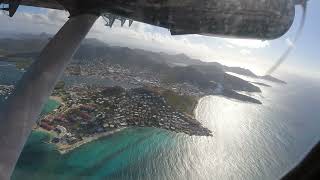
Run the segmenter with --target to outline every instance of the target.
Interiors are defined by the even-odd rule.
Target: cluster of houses
[[[197,121],[181,112],[176,111],[175,108],[168,105],[164,97],[163,97],[143,88],[135,88],[137,89],[128,90],[126,94],[119,97],[112,97],[106,100],[115,105],[112,114],[112,116],[105,120],[105,126],[112,125],[116,126],[120,126],[124,125],[127,126],[153,127],[165,129],[172,131],[178,132],[185,133],[189,135],[199,135],[208,136],[211,134],[210,130],[205,128]],[[106,116],[105,114],[102,114],[102,118]]]
[[[181,95],[186,95],[191,96],[202,97],[206,95],[218,94],[222,94],[223,87],[214,87],[217,83],[212,81],[212,87],[204,88],[200,87],[196,84],[185,82],[175,82],[171,83],[163,82],[161,74],[152,70],[151,68],[146,68],[134,66],[131,66],[127,64],[117,64],[113,62],[109,62],[108,59],[102,58],[96,58],[98,59],[86,60],[81,63],[76,62],[68,67],[66,74],[77,74],[85,76],[94,76],[105,79],[110,79],[113,84],[122,86],[128,88],[135,88],[140,87],[146,85],[150,85],[166,89],[171,90]]]
[[[12,92],[14,88],[14,86],[12,85],[7,86],[9,85],[0,85],[0,97],[4,97],[4,99],[8,99],[7,98]]]
[[[126,87],[135,88],[140,87],[146,85],[150,85],[167,89],[169,89],[181,95],[186,95],[191,96],[202,97],[206,95],[216,93],[211,89],[201,89],[197,86],[190,83],[185,82],[167,83],[161,81],[160,74],[153,72],[148,68],[142,69],[140,68],[138,69],[134,67],[128,67],[117,64],[109,63],[102,60],[95,60],[93,64],[89,63],[78,65],[70,66],[70,72],[74,71],[72,67],[77,66],[80,70],[82,75],[93,75],[98,76],[103,78],[107,78],[111,80],[116,84]]]
[[[119,90],[115,88],[110,88],[107,90],[84,88],[73,88],[74,93],[69,99],[72,103],[68,104],[63,109],[45,117],[39,123],[40,127],[49,131],[54,131],[58,134],[53,140],[54,143],[63,143],[72,144],[81,140],[85,137],[90,136],[118,128],[125,127],[152,127],[165,129],[190,135],[210,136],[211,132],[197,121],[181,112],[176,111],[175,108],[168,105],[164,97],[163,97],[143,88],[139,88],[127,90]]]
[[[206,94],[205,93],[203,90],[196,86],[186,82],[182,83],[178,83],[166,84],[161,84],[161,86],[167,89],[169,89],[180,95],[185,95],[198,97],[202,97]]]
[[[97,60],[96,59],[95,64],[88,63],[79,65],[70,65],[70,66],[67,70],[66,74],[73,75],[74,75],[74,69],[77,69],[77,72],[82,72],[79,74],[86,76],[98,76],[102,78],[107,78],[111,80],[117,84],[128,87],[138,87],[144,84],[160,85],[160,83],[159,76],[157,75],[153,72],[147,69],[142,69],[144,70],[133,68],[135,67],[128,67],[122,66],[118,64],[113,64],[105,62],[101,62]],[[76,67],[78,68],[73,68]]]
[[[52,140],[53,143],[68,144],[73,144],[81,140],[82,138],[78,136],[77,136],[69,131],[68,130],[66,124],[68,123],[69,119],[62,115],[58,115],[56,116],[49,115],[40,121],[39,126],[44,129],[48,131],[52,131],[56,133],[56,135]]]

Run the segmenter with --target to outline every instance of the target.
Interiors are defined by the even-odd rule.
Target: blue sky
[[[224,64],[245,67],[261,74],[265,72],[279,57],[291,43],[287,43],[294,38],[301,16],[301,8],[297,8],[296,17],[293,25],[289,32],[279,39],[270,41],[266,41],[230,39],[195,35],[191,35],[172,37],[167,29],[160,28],[136,22],[130,27],[120,28],[119,23],[113,28],[104,27],[103,19],[99,19],[88,36],[100,39],[110,44],[140,48],[156,51],[165,51],[171,53],[184,53],[196,58],[199,58],[205,61],[217,61]],[[320,5],[320,1],[316,0],[310,0],[308,4],[308,10],[307,17],[302,36],[294,46],[294,50],[290,55],[287,60],[280,68],[281,71],[291,71],[315,73],[320,74],[320,63],[319,59],[320,55],[320,50],[317,44],[319,40],[320,26],[320,12],[318,8]],[[18,12],[12,19],[5,16],[0,16],[0,23],[9,25],[0,28],[0,32],[35,33],[47,32],[52,34],[58,31],[59,29],[67,19],[68,15],[65,11],[48,10],[40,8],[26,7],[21,6],[18,10]]]

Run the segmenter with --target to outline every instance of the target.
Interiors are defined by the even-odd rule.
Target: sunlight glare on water
[[[65,155],[60,155],[50,146],[37,137],[37,133],[33,133],[19,160],[13,179],[24,179],[26,173],[32,180],[43,179],[76,179],[80,177],[87,179],[125,179],[160,180],[164,179],[173,180],[210,180],[215,179],[222,180],[226,179],[249,180],[260,179],[265,180],[278,179],[297,163],[303,156],[319,139],[320,124],[318,120],[319,114],[315,105],[320,103],[318,93],[319,85],[304,81],[294,81],[299,83],[290,83],[286,85],[278,85],[272,84],[272,88],[262,88],[262,94],[251,94],[262,101],[262,105],[253,104],[231,100],[221,96],[208,96],[201,99],[195,112],[196,118],[213,132],[213,137],[207,137],[189,136],[182,133],[175,133],[160,129],[152,128],[129,128],[113,135],[84,145]]]
[[[204,179],[211,179],[208,177],[214,177],[214,179],[254,179],[260,177],[275,179],[280,175],[281,171],[277,167],[281,166],[286,156],[286,147],[289,142],[281,138],[281,121],[277,125],[273,125],[273,120],[268,117],[271,112],[267,105],[260,106],[255,104],[243,103],[226,99],[221,97],[214,96],[202,98],[197,109],[196,116],[204,125],[213,131],[213,138],[202,138],[202,146],[197,146],[196,151],[201,151],[206,155],[206,167],[200,168],[203,172],[198,174],[204,175]]]

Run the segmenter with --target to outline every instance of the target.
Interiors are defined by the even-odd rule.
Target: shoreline
[[[53,131],[48,131],[39,126],[35,127],[31,130],[34,131],[48,134],[50,137],[51,138],[55,136],[58,136],[56,135],[58,134]]]
[[[86,137],[82,137],[82,140],[78,141],[73,144],[61,143],[55,143],[51,142],[52,138],[60,136],[55,132],[46,130],[39,126],[34,128],[34,130],[46,133],[50,135],[50,139],[47,143],[55,145],[57,151],[61,154],[65,154],[83,145],[99,139],[103,137],[105,137],[121,131],[127,128],[129,127],[123,127],[115,129],[109,131],[96,134]],[[195,97],[196,103],[193,104],[193,107],[192,114],[184,112],[184,114],[190,118],[195,119],[196,119],[196,111],[201,101],[205,96],[201,97]],[[50,96],[50,98],[57,101],[62,104],[63,102],[61,98],[57,96]],[[209,96],[211,95],[206,95]],[[169,130],[171,129],[166,129]]]
[[[48,98],[54,100],[58,102],[62,105],[64,105],[64,103],[61,97],[57,96],[51,96]]]
[[[61,154],[65,154],[83,145],[99,139],[103,137],[106,137],[113,134],[121,131],[127,128],[125,126],[124,128],[120,128],[105,132],[88,137],[84,137],[83,140],[80,141],[74,144],[70,145],[59,144],[55,144],[59,153]]]
[[[38,128],[34,128],[33,131],[36,131],[48,134],[50,137],[50,138],[49,142],[46,142],[46,143],[54,145],[57,151],[62,155],[67,153],[85,144],[92,142],[101,138],[106,137],[110,135],[114,134],[123,130],[127,128],[128,127],[119,128],[105,132],[94,135],[93,136],[85,137],[82,140],[71,145],[67,144],[53,143],[51,141],[53,137],[57,136],[56,132],[48,131],[40,127],[36,127]]]
[[[77,102],[77,106],[73,106],[63,111],[59,110],[49,114],[48,119],[46,116],[40,121],[39,125],[33,129],[49,134],[50,137],[47,143],[55,145],[57,151],[61,154],[65,154],[85,144],[106,136],[110,135],[132,126],[161,128],[167,130],[178,133],[184,133],[191,136],[193,135],[204,136],[212,136],[211,131],[203,126],[195,118],[195,112],[201,98],[195,96],[189,113],[184,111],[180,112],[170,106],[176,105],[174,104],[168,105],[163,97],[143,89],[139,89],[126,90],[121,93],[126,93],[127,96],[92,96],[101,92],[90,91],[87,89],[76,89],[80,92],[91,92],[91,94],[86,94],[81,98],[92,99],[91,106],[89,102]],[[90,133],[81,134],[81,130],[86,133],[85,128],[99,118],[105,118],[107,112],[103,108],[107,108],[103,105],[105,101],[112,102],[112,104],[116,104],[122,101],[128,102],[121,107],[118,107],[113,110],[113,116],[95,126],[90,126],[92,132]],[[57,101],[63,106],[64,103],[61,97],[57,96],[50,96],[50,99]],[[158,107],[162,113],[156,113],[152,115],[152,108],[154,109]],[[111,95],[112,95],[112,90],[119,90],[114,87],[105,90],[109,90]],[[132,103],[136,103],[136,106],[128,106]],[[150,117],[148,119],[142,114],[146,114]],[[143,100],[143,105],[138,103]],[[78,129],[75,130],[75,125]],[[82,104],[89,104],[87,106]],[[68,104],[64,105],[68,107]]]

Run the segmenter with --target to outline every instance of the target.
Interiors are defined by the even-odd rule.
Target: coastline
[[[107,132],[105,132],[88,137],[84,137],[83,140],[80,141],[76,143],[71,145],[61,144],[55,144],[57,147],[58,152],[61,154],[65,154],[87,143],[100,139],[100,138],[108,136],[113,134],[117,132],[119,132],[125,129],[126,127],[122,128],[118,128]]]
[[[52,139],[59,136],[59,134],[54,131],[49,131],[39,126],[33,128],[33,130],[49,134],[50,135],[50,139],[47,143],[55,145],[56,150],[62,155],[67,153],[83,145],[99,139],[113,134],[121,131],[129,127],[124,127],[118,128],[105,132],[96,134],[86,137],[82,137],[83,139],[73,144],[59,143],[55,143],[51,142]],[[197,97],[195,98],[196,102],[192,105],[193,111],[192,109],[192,114],[184,112],[185,115],[190,118],[194,119],[196,114],[196,110],[202,98],[201,97]],[[57,101],[62,100],[60,97],[56,96],[50,96],[50,98]],[[60,101],[61,105],[63,102],[64,101]],[[140,127],[142,126],[137,126]]]
[[[192,114],[185,113],[194,119],[196,119],[196,115],[197,109],[199,105],[201,100],[205,97],[207,96],[203,96],[201,97],[194,97],[196,98],[196,102],[197,103],[193,104],[193,107]]]
[[[62,105],[64,105],[64,103],[61,97],[57,96],[51,96],[48,98],[54,100],[58,102]]]
[[[35,127],[31,130],[34,131],[35,131],[48,134],[50,137],[51,138],[55,136],[58,136],[56,135],[58,134],[53,131],[48,131],[44,129],[39,126]]]
[[[57,96],[50,96],[50,98],[63,106],[59,106],[60,110],[56,110],[58,107],[51,107],[47,114],[34,129],[49,134],[50,138],[47,143],[55,145],[57,151],[61,154],[65,154],[85,144],[106,136],[113,134],[129,127],[152,127],[165,129],[171,131],[184,133],[189,135],[212,136],[211,131],[206,128],[202,127],[201,123],[195,119],[195,111],[199,103],[200,97],[193,96],[189,101],[187,111],[178,112],[175,108],[170,108],[177,105],[181,108],[185,108],[186,103],[181,103],[182,97],[169,94],[171,102],[168,106],[165,100],[159,95],[149,94],[154,91],[147,91],[143,89],[135,89],[124,91],[123,92],[115,87],[104,90],[113,96],[97,96],[100,91],[90,91],[87,89],[76,89],[80,93],[91,92],[82,96],[84,102],[79,101],[77,106],[73,106],[62,111],[60,109],[64,106],[68,107],[69,104],[65,104],[61,97]],[[111,102],[116,105],[121,101],[128,102],[122,106],[114,109],[114,116],[110,117],[102,122],[97,126],[94,121],[105,117],[107,112],[105,109],[110,108],[108,104],[103,105],[105,101]],[[129,96],[119,96],[113,95],[115,90],[120,92],[129,94]],[[157,108],[163,113],[151,115],[152,108]],[[90,133],[86,131],[87,126],[92,129]],[[130,103],[135,103],[137,106],[129,107]],[[150,111],[147,119],[143,114],[148,114],[146,110]],[[91,104],[85,100],[87,99],[92,100]],[[138,103],[143,100],[143,105]],[[81,131],[86,133],[81,135]],[[69,101],[74,101],[74,99],[70,99]],[[79,97],[75,97],[76,101]],[[80,137],[76,135],[80,133]]]
[[[57,141],[52,141],[56,138],[60,138],[61,135],[50,128],[48,129],[44,128],[40,125],[35,127],[34,126],[34,130],[42,132],[47,134],[50,136],[49,140],[45,143],[47,143],[55,145],[55,149],[61,154],[65,154],[87,143],[89,143],[103,137],[113,134],[122,130],[126,128],[128,128],[128,126],[122,126],[121,124],[120,128],[113,129],[113,127],[110,131],[108,128],[105,132],[97,132],[92,135],[87,134],[87,136],[82,136],[81,141],[79,138],[79,141],[72,143],[61,141],[55,142]],[[180,127],[181,123],[178,123],[177,127],[175,126],[171,127],[171,125],[163,123],[164,122],[159,122],[160,125],[165,126],[167,130],[172,130],[176,131],[175,129]],[[64,102],[61,97],[57,96],[50,96],[50,99],[56,101],[63,106],[65,106]],[[198,104],[199,98],[195,98],[196,102],[192,104],[192,112],[195,112],[194,111]],[[194,118],[194,113],[187,113],[185,111],[185,117],[188,117],[192,119]],[[135,124],[131,124],[131,126],[147,126],[142,120],[142,124],[138,124],[136,121]],[[46,128],[48,126],[48,121],[45,116],[44,118],[45,120],[43,123]],[[181,132],[189,133],[193,131],[188,129],[186,132],[182,130]],[[192,122],[191,128],[192,130],[194,125],[195,126],[194,122]],[[158,122],[154,122],[157,124],[149,127],[154,127],[158,125]],[[63,117],[66,119],[75,118],[73,117]],[[112,120],[110,126],[114,126]],[[53,108],[55,109],[49,109],[52,111],[57,108]],[[80,112],[84,111],[80,109],[79,109]],[[83,118],[84,117],[78,116],[79,118]],[[49,122],[49,123],[53,120],[52,118]],[[81,108],[81,106],[78,106],[78,108]],[[57,112],[52,113],[55,114],[59,112]],[[127,122],[125,123],[129,124],[131,123]],[[106,126],[109,127],[108,123]],[[62,126],[66,126],[65,124]],[[52,116],[52,114],[49,115]],[[65,113],[68,111],[64,112]],[[60,118],[59,116],[58,119]]]
[[[54,131],[49,131],[39,126],[34,126],[32,130],[38,132],[44,133],[49,135],[49,141],[47,142],[46,143],[54,145],[57,151],[61,154],[65,154],[87,143],[100,139],[100,138],[108,136],[125,129],[126,127],[119,128],[115,129],[105,132],[97,134],[87,137],[82,137],[84,138],[80,141],[70,145],[69,144],[53,143],[51,141],[54,137],[58,137],[60,135]],[[51,99],[60,103],[60,105],[65,105],[64,102],[61,97],[57,96],[50,96],[49,99]]]
[[[83,140],[80,141],[70,145],[69,144],[65,144],[55,143],[50,142],[53,136],[54,137],[58,135],[56,133],[52,131],[48,131],[40,127],[38,127],[32,130],[35,131],[48,134],[50,136],[50,140],[49,142],[45,142],[47,143],[55,145],[56,149],[59,153],[63,155],[83,145],[99,139],[113,134],[121,131],[127,128],[128,127],[119,128],[105,132],[97,134],[87,137],[83,137]]]

